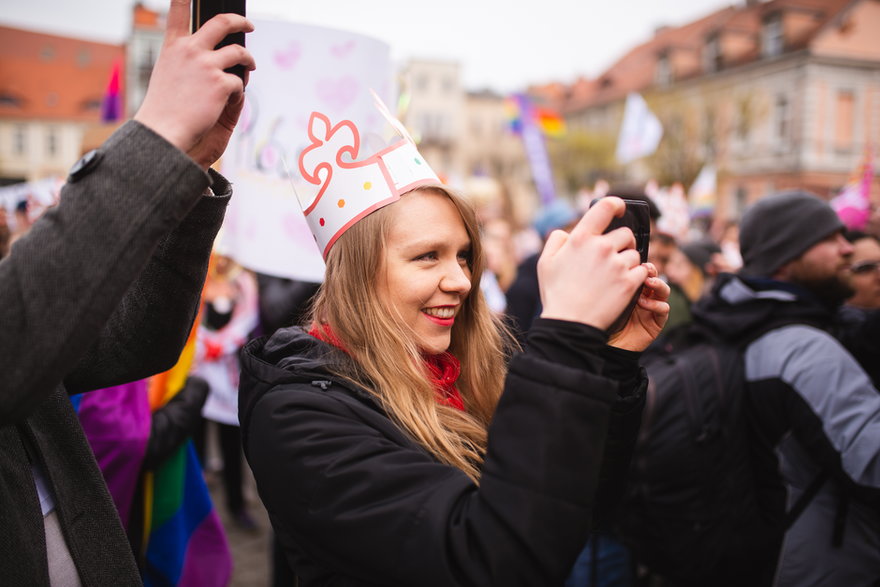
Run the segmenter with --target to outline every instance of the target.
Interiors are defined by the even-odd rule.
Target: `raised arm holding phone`
[[[252,25],[240,15],[220,15],[194,34],[189,33],[190,6],[187,0],[172,0],[168,14],[166,37],[141,109],[99,149],[86,155],[72,170],[58,205],[39,220],[0,263],[0,355],[5,359],[0,379],[0,557],[0,575],[9,585],[139,585],[141,581],[126,536],[67,396],[145,377],[174,365],[194,318],[209,253],[231,193],[229,183],[207,168],[223,153],[242,108],[243,80],[222,70],[237,64],[254,70],[253,58],[240,46],[213,49],[229,33],[252,31]]]

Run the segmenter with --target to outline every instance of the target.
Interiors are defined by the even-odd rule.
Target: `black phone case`
[[[636,249],[639,253],[642,263],[647,262],[650,237],[650,210],[646,201],[625,199],[626,211],[622,217],[614,217],[604,232],[606,233],[620,227],[627,227],[631,229],[636,239]],[[617,333],[625,326],[641,294],[643,286],[640,286],[624,311],[606,331],[610,335]],[[595,204],[597,200],[592,201],[591,206]]]
[[[196,31],[215,15],[223,13],[232,13],[246,16],[246,0],[192,0],[192,32]],[[214,49],[233,44],[245,46],[245,32],[231,34],[224,38]],[[243,65],[237,65],[224,71],[238,75],[243,81],[245,71]]]

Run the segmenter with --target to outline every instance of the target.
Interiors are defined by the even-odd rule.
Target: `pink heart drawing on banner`
[[[344,57],[354,49],[357,43],[353,40],[350,40],[342,44],[336,45],[331,46],[330,53],[335,57],[340,58]]]
[[[317,95],[325,105],[330,107],[337,112],[342,110],[350,104],[356,98],[359,88],[358,80],[350,76],[345,76],[337,79],[332,79],[326,78],[318,81],[316,88]]]
[[[302,51],[299,42],[293,40],[286,48],[275,51],[274,56],[275,63],[282,69],[287,70],[295,66],[301,56]]]

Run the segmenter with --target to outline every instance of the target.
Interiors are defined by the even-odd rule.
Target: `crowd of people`
[[[822,198],[798,189],[765,195],[719,235],[699,234],[682,241],[659,228],[663,210],[638,186],[612,186],[587,211],[560,199],[538,211],[532,228],[541,245],[515,259],[510,225],[487,218],[425,166],[402,173],[406,158],[383,149],[386,186],[366,182],[360,209],[347,210],[326,173],[319,197],[305,213],[327,264],[323,283],[313,284],[253,273],[213,248],[233,188],[211,165],[223,154],[238,119],[247,80],[225,70],[257,67],[244,46],[217,46],[227,34],[254,30],[247,18],[224,13],[191,34],[189,1],[171,0],[164,43],[142,106],[107,142],[74,165],[57,204],[19,235],[0,261],[0,352],[6,359],[0,386],[0,564],[3,580],[15,585],[89,586],[150,584],[219,585],[229,581],[226,545],[210,504],[185,483],[169,498],[169,524],[178,508],[199,511],[193,522],[176,520],[192,536],[172,549],[149,506],[173,468],[186,477],[188,457],[214,475],[204,430],[216,430],[227,510],[240,528],[255,528],[243,491],[243,454],[270,520],[273,540],[265,555],[276,585],[385,585],[676,586],[681,585],[868,586],[880,584],[880,234],[850,230]],[[693,577],[651,565],[621,525],[635,455],[651,440],[641,422],[661,381],[644,360],[654,350],[696,328],[741,352],[742,381],[732,390],[742,401],[760,535],[731,536],[730,553],[747,540],[756,555]],[[651,237],[645,263],[630,229],[604,230],[625,208],[624,198],[642,200],[650,207]],[[635,295],[637,303],[621,329],[608,333]],[[412,180],[402,189],[390,179],[402,175]]]

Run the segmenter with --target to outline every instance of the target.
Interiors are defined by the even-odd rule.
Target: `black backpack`
[[[769,521],[759,516],[756,479],[751,463],[748,423],[746,419],[743,354],[740,349],[719,339],[708,330],[692,324],[676,328],[642,355],[641,362],[648,372],[649,384],[641,428],[633,458],[630,478],[620,511],[619,531],[641,568],[673,585],[762,585],[771,581],[782,533],[812,498],[812,494],[795,505],[788,519]]]

